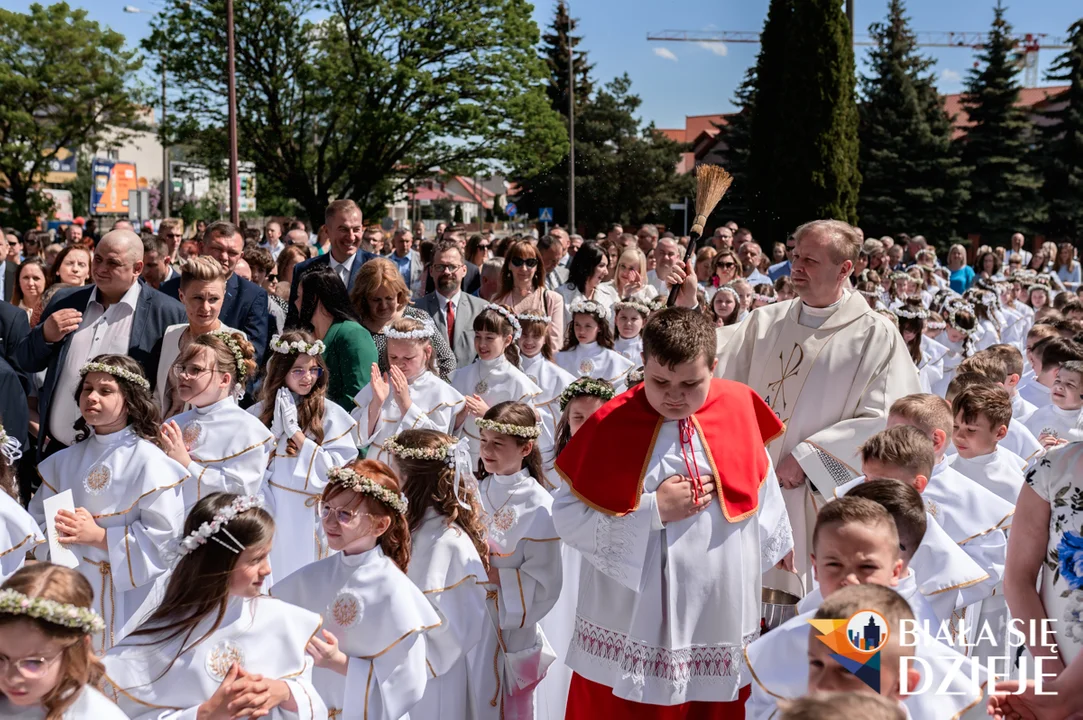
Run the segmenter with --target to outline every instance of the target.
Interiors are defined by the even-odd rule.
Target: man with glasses
[[[42,320],[15,349],[15,360],[21,370],[30,374],[48,370],[39,398],[40,430],[38,440],[39,460],[75,443],[74,423],[81,416],[75,397],[81,379],[80,368],[100,354],[118,354],[130,356],[142,365],[153,392],[163,337],[168,326],[188,322],[184,308],[178,301],[139,283],[143,265],[143,243],[133,231],[120,230],[106,233],[93,252],[91,276],[94,285],[59,291],[43,315]]]
[[[712,240],[717,251],[721,252],[724,249],[732,249],[733,241],[733,232],[728,226],[724,225],[716,228]]]
[[[176,258],[178,249],[183,239],[183,225],[181,219],[165,218],[160,224],[158,234],[158,239],[167,244],[167,255],[171,258]]]
[[[537,246],[543,268],[545,287],[549,290],[555,290],[568,281],[569,269],[560,265],[560,261],[564,254],[564,246],[561,238],[553,233],[540,237]],[[515,260],[522,262],[533,259],[525,258],[516,258]]]
[[[436,289],[419,300],[416,306],[433,317],[438,331],[447,338],[456,357],[457,367],[461,368],[470,364],[475,356],[473,323],[476,316],[488,306],[487,302],[463,291],[462,284],[466,269],[462,250],[458,243],[453,241],[442,241],[436,246],[431,267],[430,277],[435,278]]]
[[[464,260],[465,271],[461,279],[462,288],[467,294],[477,295],[481,284],[479,267],[468,260]],[[465,251],[467,231],[466,227],[462,225],[453,225],[445,229],[439,236],[441,242],[454,242],[459,248],[465,258]],[[432,293],[435,288],[434,279],[437,273],[430,272],[425,289],[425,293]]]

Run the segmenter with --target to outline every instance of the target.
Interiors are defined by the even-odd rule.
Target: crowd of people
[[[300,719],[755,718],[952,718],[985,711],[983,688],[992,714],[1061,719],[1079,711],[1083,658],[1083,305],[1073,246],[979,249],[973,269],[962,246],[952,246],[944,264],[921,236],[865,239],[859,228],[831,220],[808,222],[767,254],[746,228],[724,223],[685,264],[688,240],[647,224],[628,234],[619,224],[589,240],[564,230],[496,236],[455,225],[384,230],[366,225],[356,203],[340,199],[313,236],[301,222],[268,222],[261,232],[219,221],[188,228],[167,219],[153,235],[120,221],[101,236],[74,224],[56,251],[39,233],[10,234],[0,318],[0,716],[13,718]],[[876,688],[815,638],[817,625],[871,611],[889,626]],[[765,612],[763,588],[792,596],[791,618],[778,623]],[[1051,622],[1054,644],[1038,633],[1013,646],[1008,624]],[[908,693],[924,679],[955,692]],[[1043,695],[1021,658],[1043,666]],[[921,623],[914,643],[903,642],[906,621]]]

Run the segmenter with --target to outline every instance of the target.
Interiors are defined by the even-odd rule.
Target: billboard
[[[43,188],[42,192],[53,200],[54,206],[51,216],[49,220],[57,222],[62,224],[71,223],[74,217],[73,213],[72,196],[71,191],[51,188]]]
[[[102,158],[93,158],[91,171],[92,179],[90,205],[92,214],[122,214],[127,216],[129,212],[128,201],[129,191],[140,189],[135,164]]]

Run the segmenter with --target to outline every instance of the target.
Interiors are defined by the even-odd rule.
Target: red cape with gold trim
[[[624,515],[638,509],[648,468],[663,418],[648,402],[644,388],[641,384],[610,401],[596,412],[573,437],[556,461],[556,469],[578,498],[593,509],[612,515]],[[767,474],[768,461],[763,448],[783,431],[783,423],[754,390],[744,384],[713,378],[707,400],[691,418],[705,449],[725,517],[731,522],[739,522],[758,510],[759,489]]]

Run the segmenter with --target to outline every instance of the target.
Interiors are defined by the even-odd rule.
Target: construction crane
[[[1024,69],[1024,87],[1034,87],[1038,86],[1038,57],[1040,48],[1055,49],[1065,49],[1069,47],[1065,38],[1051,36],[1046,33],[1014,34],[1015,45],[1020,57],[1020,63]],[[754,31],[700,31],[666,30],[647,34],[648,41],[665,42],[730,43],[746,43],[759,44],[760,34]],[[915,33],[918,46],[929,47],[981,49],[986,42],[987,34],[982,32],[925,31]],[[854,44],[860,46],[872,46],[876,44],[875,40],[867,34],[857,34]]]

